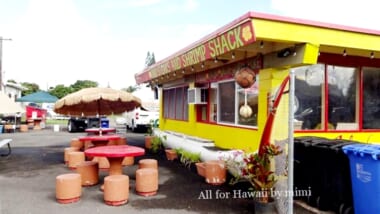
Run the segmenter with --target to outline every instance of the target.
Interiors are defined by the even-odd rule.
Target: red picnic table
[[[112,133],[116,133],[116,128],[89,128],[84,130],[86,131],[85,132],[89,134],[87,135],[106,135]]]
[[[120,135],[112,134],[113,135],[109,134],[111,135],[91,135],[78,137],[78,140],[84,142],[84,143],[88,142],[92,143],[95,147],[99,146],[103,146],[107,145],[110,140],[117,140],[121,139],[121,137]]]
[[[140,156],[145,154],[145,149],[139,147],[127,145],[111,145],[107,146],[101,146],[90,148],[84,151],[86,156],[95,157],[105,157],[109,160],[110,166],[109,170],[109,174],[112,175],[122,174],[122,163],[124,158],[127,157],[131,157]]]
[[[123,167],[122,163],[124,158],[127,157],[131,157],[140,156],[145,154],[145,149],[139,147],[127,145],[111,145],[107,146],[101,146],[90,148],[84,151],[86,156],[95,157],[105,157],[108,159],[110,166],[109,171],[109,175],[119,175],[123,174],[122,171]],[[102,190],[104,189],[104,185],[102,185],[100,189]]]

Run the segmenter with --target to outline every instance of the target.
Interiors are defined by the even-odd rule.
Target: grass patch
[[[53,125],[57,124],[62,125],[67,125],[68,120],[66,119],[59,119],[61,120],[55,119],[47,119],[46,122],[47,125]]]

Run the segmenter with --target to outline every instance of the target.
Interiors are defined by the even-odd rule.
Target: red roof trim
[[[337,24],[322,22],[303,19],[298,18],[294,18],[263,13],[253,12],[249,12],[251,18],[254,18],[263,19],[282,22],[295,23],[305,25],[314,26],[333,29],[346,31],[363,33],[376,35],[380,35],[380,31],[378,30],[369,29],[350,26]]]
[[[262,19],[274,21],[292,23],[319,27],[339,30],[369,34],[380,35],[380,31],[362,28],[348,26],[328,23],[308,20],[275,15],[256,12],[247,12],[247,13],[218,29],[212,33],[183,48],[171,55],[157,62],[153,65],[143,70],[142,72],[135,74],[135,79],[138,84],[148,81],[150,78],[149,71],[154,68],[175,57],[179,56],[204,43],[212,39],[221,35],[231,28],[236,26],[242,23],[247,20],[252,19]],[[255,29],[252,30],[255,31]]]

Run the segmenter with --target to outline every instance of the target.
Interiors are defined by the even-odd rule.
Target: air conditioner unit
[[[188,104],[206,104],[207,102],[207,89],[201,88],[189,88],[188,91]]]

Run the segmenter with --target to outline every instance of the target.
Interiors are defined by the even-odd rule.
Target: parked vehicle
[[[68,119],[67,128],[68,132],[82,132],[86,130],[84,129],[91,128],[99,128],[101,123],[104,120],[108,121],[109,120],[104,117],[71,117]]]
[[[158,123],[159,116],[159,112],[157,111],[151,111],[145,108],[141,107],[137,108],[136,108],[132,111],[126,112],[125,114],[126,122],[126,126],[127,128],[132,130],[133,132],[139,130],[147,130],[154,123]]]

